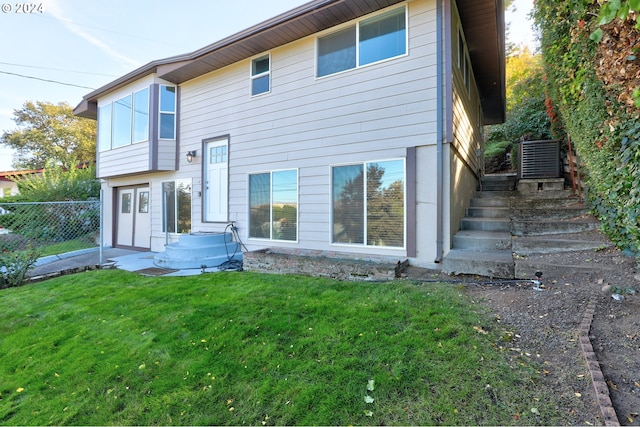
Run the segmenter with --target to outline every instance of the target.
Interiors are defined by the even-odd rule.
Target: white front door
[[[213,140],[205,141],[204,152],[204,207],[204,222],[228,222],[228,137]]]
[[[148,186],[121,188],[117,191],[118,202],[117,207],[116,242],[116,246],[133,247],[143,249],[150,249],[150,190]]]

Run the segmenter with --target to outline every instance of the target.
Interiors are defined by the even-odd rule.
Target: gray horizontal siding
[[[238,63],[183,84],[181,88],[181,152],[200,148],[203,139],[226,134],[230,135],[229,161],[230,168],[229,187],[230,219],[237,221],[241,232],[247,230],[247,174],[278,169],[299,168],[299,247],[311,249],[336,249],[330,243],[331,165],[403,157],[407,147],[435,144],[436,127],[435,6],[432,0],[417,0],[409,2],[410,20],[410,51],[408,56],[321,79],[315,79],[315,37],[310,37],[271,51],[272,67],[271,93],[255,97],[250,97],[249,60]]]

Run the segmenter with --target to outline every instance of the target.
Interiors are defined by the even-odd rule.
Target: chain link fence
[[[87,248],[98,247],[100,243],[100,201],[39,202],[19,203],[4,203],[0,202],[0,252],[36,249],[42,255],[53,255]]]

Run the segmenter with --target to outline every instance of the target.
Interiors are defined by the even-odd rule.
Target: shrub
[[[29,246],[25,249],[19,249],[18,241],[6,239],[0,240],[0,289],[19,286],[23,284],[27,278],[28,272],[35,264],[41,253],[39,249]]]

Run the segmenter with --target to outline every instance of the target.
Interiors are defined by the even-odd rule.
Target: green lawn
[[[294,276],[263,275],[245,272],[206,274],[193,277],[151,278],[116,270],[102,270],[57,278],[44,282],[0,291],[0,423],[11,425],[205,425],[308,425],[559,424],[553,400],[538,389],[536,369],[524,360],[510,358],[498,345],[504,334],[493,320],[452,286],[398,282],[384,284],[343,282]]]
[[[71,240],[49,245],[42,247],[42,252],[41,256],[56,255],[63,253],[84,249],[96,247],[96,244],[91,242],[85,238],[79,238],[77,239]]]

